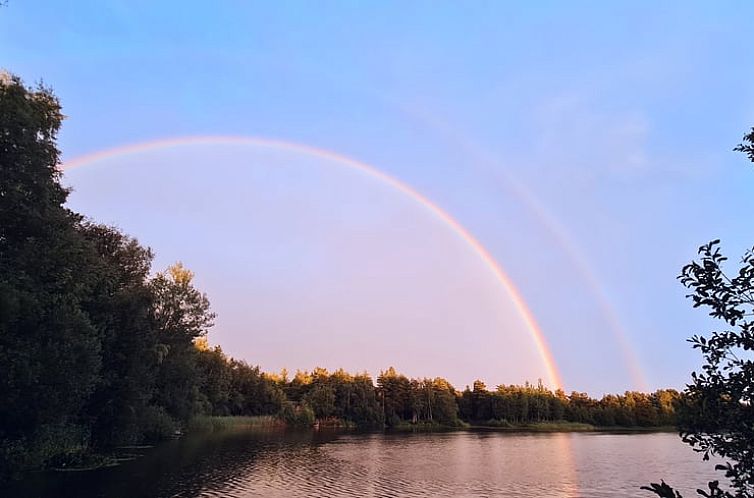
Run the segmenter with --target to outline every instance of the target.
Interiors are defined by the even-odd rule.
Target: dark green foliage
[[[74,433],[86,422],[80,413],[95,388],[101,363],[101,330],[86,311],[101,280],[94,251],[79,229],[80,218],[63,207],[68,193],[60,186],[57,166],[60,157],[54,141],[63,118],[57,98],[46,88],[28,89],[16,78],[0,73],[0,400],[0,447],[47,447],[48,434],[67,426]],[[49,451],[28,452],[46,460]],[[0,461],[0,475],[10,467]],[[34,458],[27,458],[24,464],[35,465]],[[94,266],[94,272],[81,271]]]
[[[679,492],[676,491],[670,486],[663,481],[659,484],[655,483],[651,483],[650,487],[642,486],[641,489],[651,491],[653,492],[662,498],[682,498]]]
[[[353,376],[340,369],[331,374],[323,368],[317,368],[311,373],[299,371],[291,381],[283,376],[261,375],[268,382],[273,382],[286,394],[283,403],[289,403],[293,406],[304,405],[310,407],[318,420],[333,418],[349,422],[361,427],[405,427],[426,424],[445,427],[457,427],[466,423],[499,427],[517,427],[546,422],[567,422],[589,424],[606,427],[654,427],[675,425],[675,411],[682,398],[676,390],[659,390],[651,394],[627,392],[623,395],[607,395],[597,401],[584,393],[575,392],[568,396],[560,390],[552,392],[540,383],[535,387],[530,384],[522,386],[499,386],[491,393],[481,381],[474,382],[474,390],[466,389],[460,394],[444,379],[410,379],[390,367],[378,376],[376,386],[367,374]]]
[[[283,404],[280,413],[280,417],[284,422],[290,426],[295,427],[307,428],[312,426],[316,420],[315,414],[311,407],[307,403],[295,404],[287,402]]]
[[[676,390],[659,390],[651,394],[635,392],[627,392],[623,395],[605,395],[600,400],[591,398],[585,393],[574,392],[568,397],[561,389],[553,392],[540,383],[535,387],[528,383],[523,386],[498,386],[495,391],[489,391],[481,381],[475,381],[473,390],[465,389],[458,400],[461,418],[465,421],[481,425],[506,426],[517,426],[547,422],[557,422],[562,421],[594,425],[604,427],[646,427],[673,426],[675,422],[675,411],[681,397]]]
[[[284,391],[288,403],[305,405],[311,408],[316,418],[324,420],[331,418],[344,421],[360,427],[383,427],[383,410],[377,398],[377,392],[371,378],[367,373],[352,375],[340,369],[331,374],[326,369],[317,368],[311,373],[298,371],[292,380],[287,380],[287,374],[279,376],[266,375],[267,379],[274,380]]]
[[[385,422],[389,427],[397,425],[403,420],[410,420],[414,419],[415,413],[410,402],[410,396],[411,388],[409,379],[406,377],[397,373],[392,366],[386,371],[381,373],[377,379],[378,395],[381,402],[384,415]]]
[[[161,350],[158,361],[156,400],[157,404],[164,407],[169,415],[181,421],[186,421],[194,414],[201,411],[201,401],[198,383],[197,358],[198,352],[194,344],[195,340],[205,335],[208,328],[212,326],[214,315],[209,309],[209,302],[206,296],[194,288],[192,284],[193,274],[179,263],[169,268],[167,272],[158,273],[150,283],[153,300],[152,314]]]
[[[229,365],[231,373],[230,415],[270,415],[278,413],[285,401],[285,397],[281,388],[272,380],[263,374],[257,366],[253,367],[242,361],[230,360]]]
[[[382,372],[377,380],[377,393],[382,404],[385,422],[388,427],[395,427],[403,424],[403,422],[437,424],[449,427],[460,426],[456,390],[443,378],[429,379],[409,379],[403,375],[397,373],[392,366],[387,371]]]
[[[312,387],[304,398],[305,402],[312,408],[316,417],[322,419],[330,417],[335,413],[335,390],[325,382],[318,382],[312,386]]]
[[[231,415],[231,391],[233,380],[233,373],[229,367],[227,358],[219,346],[211,349],[206,346],[206,341],[197,343],[199,351],[197,357],[197,366],[200,378],[202,379],[201,392],[204,398],[203,404],[208,415],[223,416]]]
[[[742,143],[735,147],[734,151],[742,152],[746,154],[751,162],[754,162],[754,129],[753,127],[749,134],[744,135]]]
[[[499,386],[491,393],[481,381],[474,382],[474,390],[466,389],[460,394],[445,379],[409,379],[391,367],[378,376],[376,388],[367,374],[352,376],[341,369],[331,374],[319,367],[311,373],[298,372],[291,381],[272,376],[284,390],[289,401],[294,405],[305,404],[312,409],[317,419],[337,418],[362,426],[400,428],[430,424],[435,426],[458,427],[464,423],[500,427],[519,427],[532,424],[552,422],[568,422],[610,427],[654,427],[675,425],[675,410],[682,396],[675,390],[659,390],[651,394],[627,392],[623,395],[607,395],[598,400],[577,391],[568,396],[560,390],[552,392],[540,383],[535,387],[529,384],[522,386]]]
[[[154,442],[166,439],[175,434],[180,427],[162,406],[148,405],[135,415],[134,423],[140,432],[142,442]]]
[[[92,425],[92,443],[97,447],[138,442],[142,436],[140,417],[135,416],[148,410],[152,398],[156,372],[156,363],[157,338],[150,313],[153,299],[148,280],[152,256],[150,251],[140,246],[137,241],[109,227],[89,223],[81,225],[80,232],[94,245],[100,260],[99,268],[103,277],[87,312],[101,327],[101,350],[102,366],[99,381],[86,409]]]
[[[432,380],[425,379],[420,386],[420,394],[426,393],[427,400],[426,411],[426,420],[448,427],[456,427],[462,425],[458,416],[457,395],[456,390],[445,379],[439,378]],[[420,420],[422,420],[421,411],[418,415]]]

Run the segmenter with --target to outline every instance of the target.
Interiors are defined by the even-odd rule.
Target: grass
[[[286,425],[280,419],[274,416],[195,416],[189,422],[186,429],[190,432],[209,432],[236,429],[257,429],[278,428]]]
[[[346,429],[353,430],[358,428],[357,424],[354,422],[334,417],[329,417],[324,419],[319,419],[315,421],[314,427],[320,429]]]
[[[512,423],[505,420],[493,420],[495,419],[480,423],[472,424],[471,428],[478,429],[495,429],[513,431],[552,432],[597,432],[601,431],[618,432],[676,432],[677,428],[670,426],[637,427],[607,426],[596,426],[591,424],[565,421],[556,421],[525,423]]]
[[[505,420],[490,420],[485,422],[472,425],[471,428],[491,429],[495,429],[511,431],[553,432],[576,432],[595,431],[599,429],[591,424],[563,421],[536,422],[532,423],[512,423]]]
[[[476,429],[529,432],[595,432],[599,431],[640,432],[677,431],[674,427],[610,427],[597,426],[590,424],[565,421],[556,421],[525,423],[512,423],[506,420],[498,420],[492,419],[484,422],[469,424],[462,422],[457,426],[447,426],[434,422],[425,422],[413,423],[404,421],[387,429],[391,432],[424,432],[472,429]],[[208,432],[244,429],[279,429],[287,426],[286,422],[275,416],[196,416],[190,420],[187,426],[187,432]],[[355,423],[335,418],[328,418],[316,421],[313,428],[326,429],[353,429],[357,428]]]
[[[406,421],[402,421],[386,429],[391,432],[423,432],[446,431],[450,431],[461,430],[469,428],[470,426],[464,422],[459,420],[457,425],[446,425],[435,422],[423,421],[415,423]]]
[[[674,426],[670,425],[671,426],[664,425],[666,426],[648,426],[650,427],[634,426],[627,427],[621,426],[599,426],[594,429],[598,431],[623,432],[667,432],[678,433],[678,428]]]
[[[597,430],[595,426],[590,424],[564,421],[555,421],[551,422],[540,422],[529,424],[524,426],[525,430],[548,432],[575,432],[592,431]]]

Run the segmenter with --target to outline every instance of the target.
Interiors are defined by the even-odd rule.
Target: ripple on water
[[[687,487],[690,496],[696,487],[716,476],[710,464],[704,463],[673,434],[528,434],[460,432],[437,434],[344,434],[307,432],[267,434],[233,432],[190,437],[143,451],[145,456],[117,467],[93,472],[48,474],[16,484],[5,496],[49,498],[90,497],[126,498],[211,497],[247,498],[252,497],[420,497],[453,496],[465,497],[582,498],[642,496],[639,486],[661,479]]]

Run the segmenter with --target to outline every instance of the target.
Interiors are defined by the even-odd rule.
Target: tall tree
[[[143,247],[134,239],[111,227],[84,222],[79,230],[94,247],[99,258],[99,266],[102,277],[91,301],[86,308],[88,314],[101,330],[102,369],[96,388],[86,408],[87,415],[91,418],[93,443],[99,447],[138,442],[141,438],[140,416],[151,402],[156,370],[157,341],[151,317],[153,300],[148,281],[152,257],[151,251]]]
[[[211,311],[208,297],[195,288],[192,282],[194,275],[180,263],[176,263],[166,271],[157,274],[151,283],[154,302],[153,309],[153,317],[161,350],[157,380],[157,403],[166,409],[171,416],[180,420],[186,420],[200,408],[196,405],[201,402],[197,380],[197,350],[193,342],[204,335],[213,324],[215,316]]]
[[[41,441],[77,440],[76,444],[83,444],[81,411],[97,383],[100,364],[100,329],[89,317],[86,310],[100,278],[96,255],[88,241],[76,230],[81,218],[63,206],[68,193],[60,184],[59,155],[55,140],[63,118],[58,100],[46,87],[27,88],[19,78],[0,72],[0,400],[0,468],[5,457],[12,460],[14,448],[24,447],[31,460],[43,461],[56,451],[51,444],[39,444],[39,451],[31,450]]]

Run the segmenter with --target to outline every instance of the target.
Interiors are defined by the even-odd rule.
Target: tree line
[[[607,427],[645,427],[674,426],[676,419],[676,411],[682,399],[679,392],[671,389],[659,390],[650,394],[632,391],[619,395],[608,394],[599,399],[593,399],[585,393],[573,391],[569,396],[561,389],[552,391],[544,387],[540,381],[536,386],[527,383],[523,386],[505,385],[498,386],[494,391],[489,391],[481,381],[475,381],[473,389],[465,388],[459,399],[460,414],[464,420],[497,425],[501,422],[511,424],[529,424],[533,423],[563,421]]]
[[[467,423],[516,424],[563,420],[601,425],[642,426],[672,424],[677,391],[660,391],[651,395],[631,393],[594,400],[581,393],[552,392],[541,385],[501,386],[491,392],[480,382],[460,393],[444,379],[410,379],[390,368],[376,377],[318,368],[310,372],[267,374],[208,345],[206,335],[215,320],[207,296],[193,286],[193,273],[179,263],[161,272],[152,272],[152,251],[115,228],[96,223],[65,207],[68,191],[61,185],[60,154],[55,141],[63,119],[60,103],[51,90],[42,86],[29,88],[17,77],[0,73],[0,401],[0,476],[39,467],[71,465],[113,447],[171,437],[197,415],[275,415],[290,425],[310,426],[315,423],[340,423],[363,427],[458,427]]]
[[[523,386],[501,385],[490,391],[481,380],[459,392],[444,378],[411,379],[391,367],[381,372],[375,382],[368,373],[352,374],[340,369],[331,373],[325,368],[316,368],[311,372],[299,371],[290,379],[286,370],[278,374],[261,373],[259,369],[225,356],[219,346],[209,350],[203,340],[198,345],[202,392],[209,402],[204,412],[213,415],[279,415],[290,423],[310,425],[314,422],[376,428],[462,427],[467,425],[501,427],[522,427],[544,422],[570,422],[603,427],[658,427],[675,425],[677,409],[684,399],[677,390],[663,389],[650,394],[632,391],[619,395],[608,394],[599,399],[592,398],[585,393],[575,391],[568,395],[561,389],[552,391],[539,382],[536,386],[528,383]],[[244,386],[236,379],[245,376],[251,380]]]

